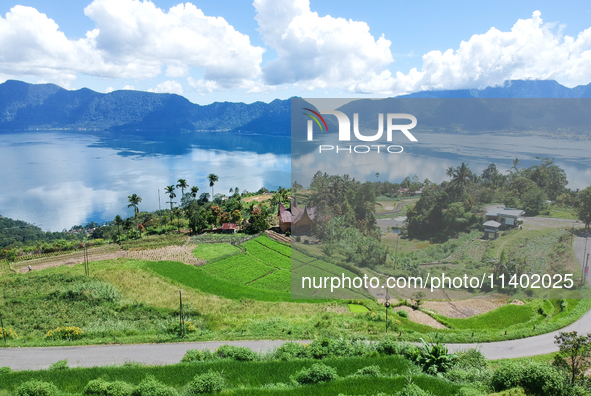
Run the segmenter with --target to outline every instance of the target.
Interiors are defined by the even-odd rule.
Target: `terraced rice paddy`
[[[291,248],[290,246],[277,242],[265,236],[261,236],[239,245],[245,252],[216,260],[201,267],[206,274],[218,279],[247,287],[277,292],[290,293],[292,282],[297,285],[301,284],[302,277],[339,277],[343,276],[352,278],[356,275],[333,264],[313,258]],[[323,298],[334,298],[330,291],[322,290],[308,290],[305,298],[316,297],[319,292]],[[350,298],[358,298],[363,297],[354,293]],[[193,252],[198,255],[198,248]]]

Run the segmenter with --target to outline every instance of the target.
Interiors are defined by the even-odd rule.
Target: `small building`
[[[234,223],[223,223],[222,226],[222,233],[236,233],[236,224]]]
[[[302,209],[297,203],[297,199],[294,199],[288,211],[280,201],[278,214],[279,220],[279,226],[282,232],[290,231],[294,235],[310,235],[315,227],[314,220],[316,213],[316,207],[311,207],[307,206]]]
[[[518,222],[522,220],[521,217],[525,212],[520,209],[508,208],[498,208],[486,213],[485,217],[487,221],[493,220],[501,224],[501,226],[516,226]]]
[[[292,219],[292,215],[290,211],[280,202],[279,203],[279,209],[278,213],[279,221],[279,227],[284,234],[287,230],[291,231]]]
[[[499,228],[502,224],[498,222],[493,220],[489,220],[484,223],[484,235],[485,239],[494,239],[498,238],[499,234]]]

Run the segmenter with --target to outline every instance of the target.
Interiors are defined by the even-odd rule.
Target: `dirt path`
[[[69,258],[60,260],[59,256],[56,257],[56,261],[52,261],[40,264],[31,263],[32,270],[35,271],[42,270],[47,268],[59,266],[63,265],[67,265],[71,266],[82,263],[84,260],[82,252],[80,254]],[[89,254],[89,261],[97,261],[121,258],[122,257],[127,257],[127,252],[122,250],[110,253],[96,254]],[[28,272],[28,266],[26,266],[15,270],[20,273],[24,273]]]

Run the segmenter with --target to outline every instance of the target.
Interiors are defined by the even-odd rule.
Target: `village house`
[[[518,222],[522,220],[521,217],[525,212],[520,209],[508,208],[498,208],[486,213],[485,217],[487,221],[493,220],[501,224],[501,226],[516,226]]]
[[[279,226],[282,232],[290,231],[294,235],[307,235],[311,234],[314,228],[314,220],[316,212],[316,207],[309,207],[307,206],[303,208],[297,205],[297,199],[295,199],[291,205],[289,211],[280,201],[278,214],[279,220]]]
[[[485,216],[486,222],[483,224],[484,228],[484,239],[494,239],[498,238],[500,228],[512,227],[517,226],[521,220],[521,216],[526,212],[520,209],[508,208],[498,208],[488,212]]]
[[[494,239],[498,238],[499,234],[499,228],[502,224],[498,222],[493,220],[489,220],[484,223],[484,239]]]

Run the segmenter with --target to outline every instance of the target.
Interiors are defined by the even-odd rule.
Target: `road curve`
[[[224,344],[248,347],[257,352],[268,352],[288,341],[278,340],[260,340],[258,341],[218,341],[183,343],[149,344],[57,347],[13,348],[0,348],[0,367],[9,366],[14,370],[32,370],[47,369],[49,365],[63,359],[68,359],[70,367],[85,367],[102,366],[112,364],[121,364],[127,361],[139,362],[151,365],[177,364],[188,349],[207,349],[214,350]],[[494,359],[524,357],[550,353],[558,351],[557,347],[554,343],[554,337],[560,332],[567,332],[576,331],[580,334],[591,333],[591,310],[577,321],[557,331],[527,338],[489,343],[473,344],[468,343],[458,344],[447,344],[452,352],[472,348],[477,348],[489,359]],[[591,235],[587,234],[576,238],[574,242],[574,250],[580,265],[583,257],[585,238]],[[298,341],[306,344],[312,341]]]

